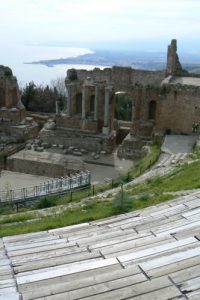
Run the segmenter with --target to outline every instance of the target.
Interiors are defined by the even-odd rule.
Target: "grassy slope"
[[[200,188],[200,162],[198,161],[193,163],[178,166],[174,172],[163,177],[156,177],[149,179],[144,183],[136,185],[129,185],[127,191],[131,201],[127,211],[130,211],[142,208],[162,202],[173,198],[174,197],[166,192],[190,189]],[[51,216],[40,218],[42,219],[26,223],[26,227],[23,223],[17,224],[0,225],[0,236],[4,236],[37,231],[46,230],[89,221],[100,219],[114,215],[116,212],[111,201],[96,199],[82,207],[71,209],[69,209],[58,215],[56,214]],[[157,146],[153,146],[151,153],[144,159],[139,162],[136,167],[129,171],[129,176],[134,177],[141,171],[141,168],[148,168],[149,164],[158,157],[159,149]],[[70,199],[63,200],[59,202],[68,202]],[[112,197],[112,190],[108,197]],[[37,218],[37,211],[33,217]],[[78,196],[76,196],[74,201],[77,201]],[[9,217],[7,223],[11,223]],[[19,215],[18,215],[21,222],[23,218],[20,219],[20,213]],[[197,152],[195,159],[199,155]],[[17,217],[13,219],[17,221]],[[88,189],[86,193],[88,195]],[[29,219],[28,215],[27,219]]]

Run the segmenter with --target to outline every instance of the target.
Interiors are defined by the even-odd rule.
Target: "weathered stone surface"
[[[4,66],[0,66],[0,118],[2,118],[9,119],[14,122],[18,122],[22,120],[25,116],[25,110],[20,98],[19,90],[18,85],[16,78],[16,77],[13,76],[12,71],[10,68]]]
[[[174,76],[179,75],[179,76],[183,74],[184,72],[181,65],[177,52],[177,43],[176,39],[173,39],[168,47],[167,58],[166,75],[170,75]]]
[[[67,157],[64,155],[56,153],[52,153],[44,151],[42,147],[37,147],[36,149],[42,149],[42,151],[21,151],[13,155],[8,158],[8,164],[7,169],[11,171],[19,172],[36,175],[40,175],[50,177],[58,177],[65,176],[71,172],[85,170],[85,165],[80,158],[71,157]]]

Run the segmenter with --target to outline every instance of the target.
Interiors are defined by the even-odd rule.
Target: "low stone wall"
[[[11,156],[7,160],[7,170],[17,172],[36,175],[51,177],[52,178],[65,176],[68,174],[73,173],[77,171],[85,171],[85,164],[80,159],[72,158],[67,158],[63,155],[59,154],[43,152],[42,153],[38,153],[34,151],[25,150]]]
[[[81,120],[80,116],[79,118],[73,117],[65,117],[58,115],[56,117],[56,125],[59,129],[59,127],[75,129],[82,129],[87,130],[93,132],[97,132],[98,128],[98,122],[93,120],[88,119],[82,120]]]
[[[108,152],[106,153],[111,153],[113,150],[115,146],[115,142],[116,138],[115,132],[107,136],[108,135],[98,134],[93,134],[86,131],[77,130],[69,129],[64,129],[58,128],[60,129],[52,130],[42,130],[40,133],[40,138],[42,142],[46,142],[50,144],[61,144],[67,147],[73,146],[74,148],[83,149],[84,149],[90,152],[98,152],[102,150]]]

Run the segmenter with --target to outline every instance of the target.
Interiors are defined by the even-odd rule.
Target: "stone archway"
[[[95,107],[95,95],[91,95],[89,101],[89,109],[90,113],[94,113]]]
[[[153,100],[149,102],[149,106],[148,119],[151,120],[156,120],[156,111],[157,105],[156,101]]]
[[[78,93],[76,96],[75,101],[75,114],[81,114],[82,112],[82,93]]]
[[[115,93],[115,118],[119,120],[131,122],[133,118],[132,115],[133,111],[132,110],[133,103],[133,99],[128,93],[120,91]]]

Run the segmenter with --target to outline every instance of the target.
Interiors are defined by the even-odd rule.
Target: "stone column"
[[[56,115],[60,114],[59,113],[59,101],[56,101]]]
[[[135,101],[132,100],[132,114],[131,121],[133,122],[135,119]]]
[[[67,90],[68,94],[67,99],[67,117],[70,117],[71,115],[71,86],[69,85],[67,85]]]
[[[95,87],[95,96],[94,111],[94,121],[97,121],[98,119],[98,107],[99,93],[99,88],[97,84]]]
[[[104,111],[104,120],[103,133],[108,134],[109,132],[109,125],[108,127],[109,123],[109,103],[110,93],[110,89],[111,88],[107,87],[105,89],[105,96]]]
[[[85,119],[86,117],[86,87],[87,86],[83,85],[82,94],[82,119]]]
[[[5,105],[3,105],[7,108],[9,108],[13,105],[12,104],[9,98],[8,87],[8,80],[9,79],[5,78]]]

